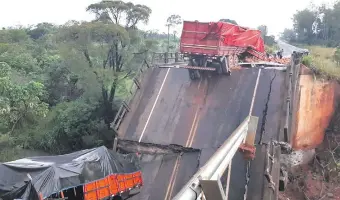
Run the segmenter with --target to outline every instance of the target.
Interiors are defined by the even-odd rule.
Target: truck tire
[[[238,55],[234,55],[234,65],[235,67],[239,66],[239,60]]]
[[[200,79],[201,77],[201,75],[199,70],[194,70],[195,76],[196,79]]]
[[[189,76],[191,80],[196,80],[201,78],[201,76],[199,70],[188,69],[189,73]]]
[[[214,66],[216,70],[216,72],[219,76],[220,75],[223,73],[223,68],[221,63],[213,63]]]
[[[228,56],[227,56],[223,58],[221,62],[221,67],[223,74],[228,75],[228,77],[231,73],[229,66],[229,63]]]
[[[188,70],[190,79],[192,80],[196,80],[196,75],[195,70],[189,69]]]
[[[201,78],[201,75],[199,70],[192,69],[188,69],[189,73],[189,76],[191,80],[196,80]],[[197,66],[199,65],[193,58],[189,63],[188,65],[193,66]]]

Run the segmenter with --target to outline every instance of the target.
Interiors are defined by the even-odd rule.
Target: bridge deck
[[[190,81],[187,69],[161,69],[155,68],[149,72],[148,78],[141,92],[139,104],[133,108],[124,121],[119,130],[121,137],[132,140],[163,144],[176,144],[201,149],[202,153],[186,153],[181,156],[174,154],[151,159],[146,156],[143,159],[143,172],[145,183],[142,192],[132,199],[169,199],[175,195],[197,170],[198,166],[202,166],[215,151],[228,137],[249,113],[258,72],[260,68],[246,68],[233,71],[231,76],[203,76],[201,80],[195,81]],[[262,141],[268,141],[272,138],[277,138],[280,127],[281,108],[284,101],[283,95],[284,87],[284,72],[273,69],[261,70],[259,82],[252,115],[259,117],[259,121],[256,139],[258,143],[263,132]],[[243,196],[246,177],[246,163],[240,155],[236,155],[233,160],[232,169],[231,184],[229,195],[229,199],[239,199]],[[249,193],[256,193],[258,189],[254,187],[259,183],[251,182]],[[261,176],[260,169],[255,169],[256,173],[251,174],[251,179],[257,179]]]

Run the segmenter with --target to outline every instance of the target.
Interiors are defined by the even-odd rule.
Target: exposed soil
[[[316,154],[312,162],[306,165],[300,166],[294,168],[289,170],[289,182],[285,191],[285,192],[280,193],[279,200],[326,200],[330,199],[335,200],[340,200],[340,135],[328,133],[325,138],[323,144],[319,146],[316,150]]]
[[[340,200],[340,104],[338,104],[329,126],[326,132],[323,143],[319,147],[315,149],[315,155],[310,163],[290,169],[288,171],[289,182],[284,192],[279,194],[279,200]]]

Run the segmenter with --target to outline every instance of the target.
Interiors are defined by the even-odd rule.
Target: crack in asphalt
[[[265,132],[265,127],[267,115],[269,105],[268,107],[268,105],[270,100],[270,96],[271,96],[273,82],[276,77],[276,70],[274,70],[274,75],[272,79],[270,81],[269,89],[266,101],[265,107],[263,111],[263,117],[261,122],[260,137],[259,143],[261,146],[262,142],[263,135]],[[248,187],[251,175],[250,170],[252,161],[248,161],[246,164],[246,173],[245,177],[246,181],[245,188],[244,196],[244,200],[248,198],[247,197]]]
[[[262,144],[263,135],[265,134],[265,127],[267,119],[268,105],[269,103],[272,90],[272,88],[273,82],[276,77],[276,74],[277,76],[275,69],[274,71],[274,75],[270,82],[268,95],[266,101],[265,107],[263,111],[263,117],[261,123],[260,135],[260,139],[258,144]]]
[[[251,175],[250,173],[251,161],[247,161],[246,166],[246,174],[245,176],[246,182],[245,186],[244,199],[245,200],[247,199],[248,189],[248,187]]]
[[[132,140],[119,139],[117,145],[118,149],[123,152],[129,153],[134,152],[132,153],[149,154],[173,154],[184,153],[199,152],[202,150],[188,147],[181,146],[183,145],[171,144],[167,145],[151,143],[134,141]]]

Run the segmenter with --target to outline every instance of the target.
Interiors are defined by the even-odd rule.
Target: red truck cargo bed
[[[252,30],[248,29],[229,23],[222,22],[212,23],[207,23],[195,21],[184,21],[183,26],[180,45],[180,49],[181,53],[196,54],[215,56],[231,55],[240,54],[248,50],[249,48],[256,52],[264,53],[264,43],[259,30]]]

